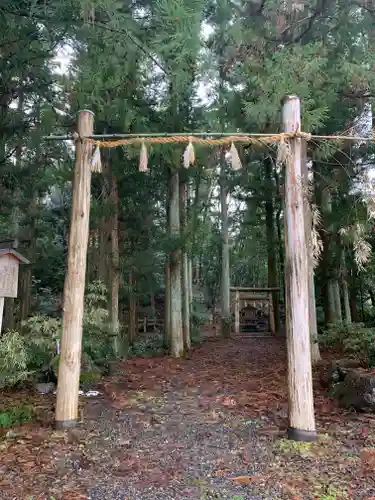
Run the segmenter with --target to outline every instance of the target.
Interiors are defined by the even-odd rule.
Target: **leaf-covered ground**
[[[315,398],[319,441],[313,444],[297,444],[283,439],[287,423],[285,350],[283,340],[242,338],[235,341],[211,340],[195,350],[190,358],[178,361],[167,358],[135,358],[123,362],[121,375],[105,379],[100,386],[101,396],[81,400],[83,422],[74,430],[65,433],[54,431],[52,427],[54,396],[37,396],[30,393],[2,394],[2,403],[12,405],[29,401],[35,406],[38,420],[10,431],[3,431],[0,442],[0,499],[64,499],[123,500],[214,499],[233,500],[290,498],[304,500],[375,499],[375,416],[344,412],[316,386]]]

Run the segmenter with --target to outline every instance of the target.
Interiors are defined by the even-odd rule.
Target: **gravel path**
[[[112,459],[101,466],[101,473],[110,476],[109,480],[91,489],[88,495],[91,500],[107,499],[111,500],[128,498],[145,500],[168,499],[256,499],[275,499],[279,490],[275,487],[271,492],[255,486],[237,484],[230,477],[247,476],[254,477],[262,471],[263,464],[268,462],[267,437],[257,436],[257,424],[247,420],[243,417],[237,417],[221,412],[220,403],[211,406],[210,410],[201,410],[198,390],[172,392],[146,402],[140,401],[141,412],[132,415],[127,411],[119,411],[113,416],[108,415],[99,421],[101,425],[100,436],[108,430],[106,422],[108,418],[116,420],[116,424],[110,431],[107,450]],[[91,442],[94,449],[99,443]]]
[[[118,368],[118,375],[103,380],[99,387],[100,396],[81,400],[83,420],[76,429],[69,432],[55,432],[52,427],[54,396],[39,396],[23,393],[17,395],[20,401],[30,400],[39,413],[41,420],[6,433],[0,441],[0,499],[8,500],[180,500],[199,500],[208,499],[231,500],[281,499],[308,500],[370,499],[375,493],[373,470],[375,466],[375,424],[372,415],[358,415],[342,411],[317,386],[315,394],[318,430],[321,435],[319,442],[311,445],[297,444],[283,439],[287,423],[287,411],[285,353],[282,339],[239,339],[228,341],[209,341],[194,350],[191,358],[177,361],[165,357],[149,358],[133,358],[122,363]]]
[[[107,451],[110,458],[106,464],[101,466],[101,473],[109,479],[89,490],[88,497],[93,500],[106,499],[111,500],[128,498],[149,500],[164,499],[223,499],[243,500],[248,499],[278,499],[281,490],[277,487],[263,487],[255,481],[269,461],[269,437],[257,435],[258,426],[265,424],[268,417],[249,419],[249,412],[238,411],[238,401],[233,396],[233,383],[239,375],[235,367],[239,361],[248,363],[246,353],[238,344],[230,344],[228,358],[218,365],[215,357],[207,357],[207,348],[221,358],[225,355],[228,344],[211,343],[196,351],[191,359],[180,362],[150,359],[136,360],[125,363],[123,374],[103,389],[112,399],[112,411],[107,409],[91,423],[100,436],[107,435]],[[101,444],[94,440],[90,443],[94,449]],[[226,369],[232,373],[227,380],[225,374]],[[137,375],[142,371],[142,379]],[[108,420],[112,423],[109,429]]]

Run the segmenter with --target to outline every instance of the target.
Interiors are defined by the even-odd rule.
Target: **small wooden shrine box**
[[[0,248],[0,298],[8,297],[9,298],[16,298],[18,289],[18,281],[19,267],[20,263],[29,264],[28,260],[12,248]]]

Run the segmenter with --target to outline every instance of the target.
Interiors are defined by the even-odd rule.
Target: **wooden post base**
[[[78,423],[78,419],[71,419],[73,420],[55,421],[55,429],[58,430],[67,430],[76,427],[77,423]]]
[[[289,427],[287,431],[287,438],[290,440],[302,442],[314,442],[317,440],[318,436],[315,430],[314,431],[298,429]]]
[[[1,334],[2,326],[3,315],[4,307],[4,297],[0,297],[0,332]]]

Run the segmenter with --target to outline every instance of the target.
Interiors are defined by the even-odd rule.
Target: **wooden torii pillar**
[[[93,134],[94,116],[91,111],[83,110],[78,113],[78,135],[75,142],[76,152],[76,158],[73,182],[72,209],[68,245],[68,255],[67,270],[64,287],[63,316],[63,325],[61,341],[61,351],[59,364],[55,420],[56,428],[65,429],[76,426],[78,417],[79,386],[82,344],[82,327],[84,307],[84,298],[89,226],[91,187],[91,158],[92,146],[85,138]]]
[[[286,157],[285,194],[285,271],[286,293],[286,320],[288,372],[289,421],[288,438],[298,441],[315,441],[317,437],[315,426],[310,345],[309,309],[308,270],[308,249],[305,232],[302,173],[301,164],[301,140],[298,136],[288,139],[288,149]],[[298,133],[301,129],[300,102],[299,98],[295,96],[287,96],[283,102],[283,128],[286,133]]]

